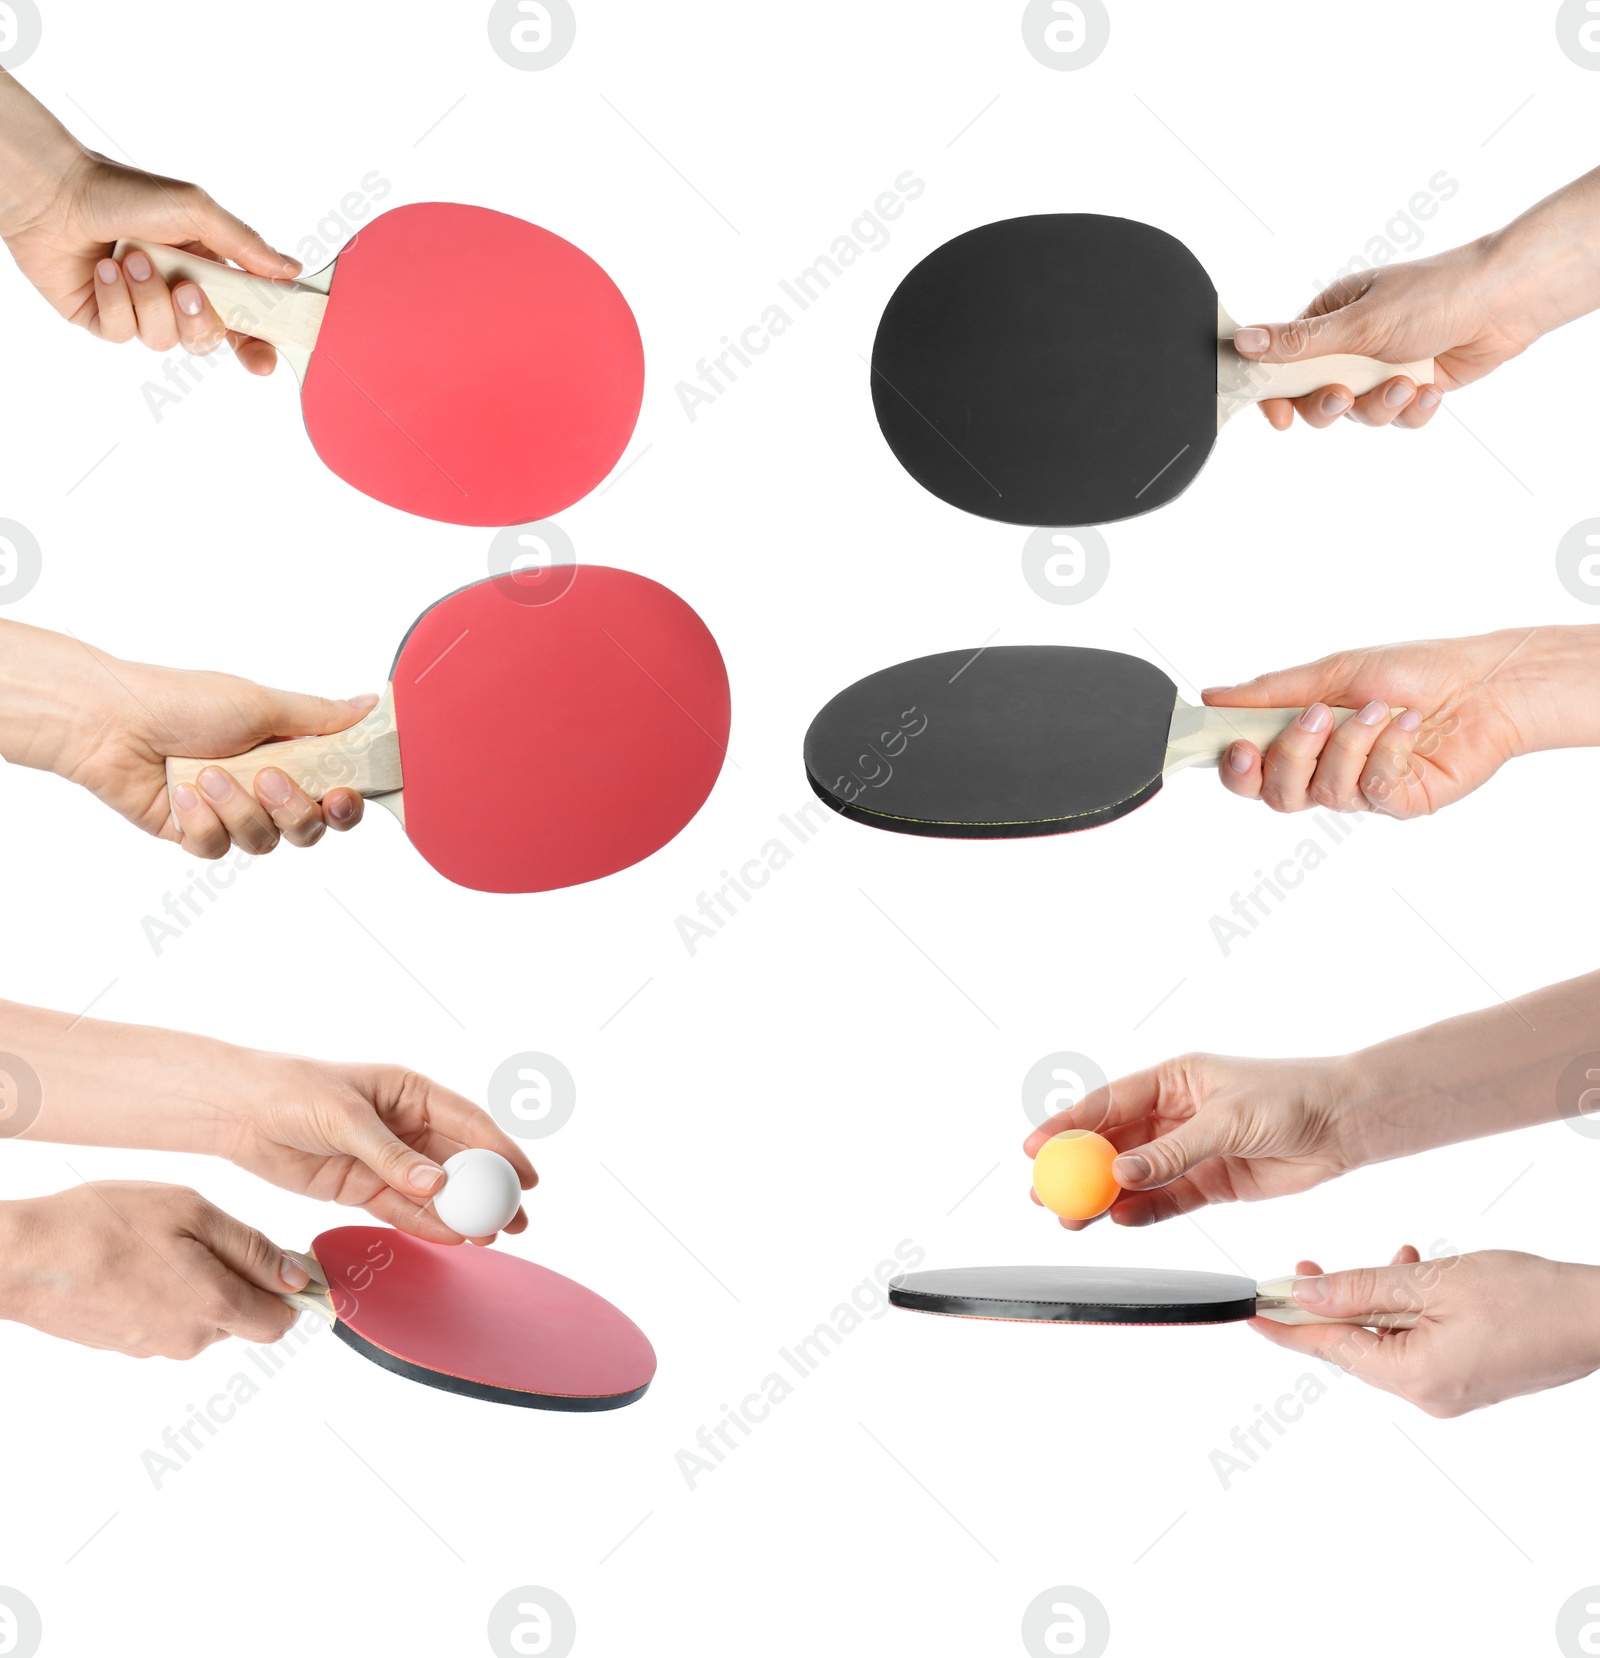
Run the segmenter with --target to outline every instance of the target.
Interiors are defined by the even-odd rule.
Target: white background
[[[1023,1608],[1051,1585],[1082,1585],[1108,1609],[1114,1653],[1552,1652],[1556,1608],[1592,1580],[1593,1383],[1442,1423],[1345,1379],[1227,1490],[1208,1458],[1309,1367],[1242,1328],[1111,1332],[872,1318],[694,1490],[674,1460],[907,1238],[935,1265],[1081,1260],[1281,1273],[1307,1253],[1332,1266],[1384,1261],[1401,1241],[1596,1259],[1595,1146],[1560,1124],[1364,1172],[1303,1197],[1151,1229],[1067,1235],[1028,1201],[1020,1079],[1044,1053],[1078,1049],[1113,1075],[1191,1047],[1250,1054],[1337,1052],[1593,968],[1594,759],[1584,752],[1531,758],[1434,822],[1369,821],[1226,958],[1207,923],[1309,832],[1189,773],[1127,821],[1079,837],[972,845],[880,835],[836,819],[692,958],[673,923],[810,800],[798,752],[811,713],[846,682],[903,657],[995,641],[1088,643],[1168,658],[1187,692],[1350,645],[1597,617],[1556,582],[1559,536],[1599,510],[1589,398],[1600,324],[1581,322],[1450,403],[1425,433],[1271,431],[1242,416],[1180,502],[1109,530],[1111,578],[1085,605],[1047,604],[1021,578],[1022,531],[948,510],[899,472],[874,427],[864,362],[882,304],[913,262],[968,226],[1022,212],[1090,209],[1154,221],[1192,246],[1241,322],[1292,314],[1442,169],[1460,188],[1424,230],[1423,252],[1476,236],[1591,165],[1599,83],[1559,51],[1552,3],[1358,8],[1116,3],[1109,49],[1080,72],[1047,70],[1023,48],[1020,1],[832,7],[585,3],[565,62],[519,73],[490,50],[486,7],[55,5],[23,79],[92,145],[206,187],[291,250],[374,168],[400,201],[459,198],[529,217],[580,244],[612,272],[640,317],[650,376],[627,472],[560,520],[582,557],[665,580],[701,612],[723,645],[735,692],[731,761],[706,811],[658,856],[599,885],[517,899],[468,893],[436,878],[390,821],[249,867],[215,908],[157,957],[140,928],[192,866],[48,776],[7,772],[2,992],[13,999],[332,1057],[403,1061],[475,1096],[509,1053],[547,1049],[578,1078],[574,1120],[531,1150],[544,1176],[518,1250],[611,1296],[653,1336],[661,1373],[639,1406],[597,1417],[506,1411],[400,1383],[320,1338],[159,1490],[140,1455],[248,1362],[240,1346],[141,1365],[5,1327],[0,1576],[41,1608],[47,1653],[487,1652],[488,1609],[518,1585],[547,1585],[574,1608],[580,1654],[1017,1653]],[[6,613],[147,661],[217,667],[336,696],[377,688],[406,624],[435,597],[485,573],[489,532],[409,519],[349,490],[314,459],[287,372],[262,385],[224,362],[157,423],[140,390],[161,362],[65,328],[6,263],[0,270],[0,510],[40,538],[43,579]],[[4,1144],[0,1190],[14,1198],[101,1176],[183,1181],[292,1246],[346,1217],[199,1159]],[[673,389],[909,168],[924,194],[727,394],[689,422]]]

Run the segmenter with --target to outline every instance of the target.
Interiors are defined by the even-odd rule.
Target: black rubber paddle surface
[[[881,319],[872,356],[872,392],[879,426],[898,460],[919,483],[948,503],[987,518],[1030,526],[1088,525],[1126,518],[1170,502],[1195,479],[1217,436],[1217,293],[1205,270],[1181,241],[1138,221],[1087,214],[1053,214],[1010,219],[969,231],[928,255],[899,285]]]
[[[905,1274],[889,1282],[889,1300],[895,1307],[961,1317],[1027,1321],[1116,1324],[1206,1324],[1239,1321],[1256,1315],[1256,1283],[1245,1277],[1217,1273],[1137,1268],[1048,1266],[1037,1265],[938,1269]]]
[[[1067,833],[1114,820],[1135,809],[1160,789],[1177,688],[1160,669],[1142,659],[1106,650],[1058,646],[1008,646],[943,653],[906,662],[866,677],[833,698],[815,717],[805,738],[804,757],[810,785],[827,804],[854,820],[903,834],[992,839]]]

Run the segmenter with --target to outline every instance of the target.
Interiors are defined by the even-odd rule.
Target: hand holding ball
[[[1075,1220],[1089,1220],[1107,1211],[1122,1190],[1110,1172],[1118,1151],[1108,1140],[1092,1131],[1073,1129],[1056,1134],[1040,1148],[1033,1165],[1033,1189],[1042,1204],[1056,1215]]]
[[[480,1148],[468,1148],[453,1155],[442,1165],[447,1179],[432,1199],[433,1210],[444,1224],[468,1238],[487,1237],[500,1232],[515,1216],[521,1203],[520,1180],[511,1163],[493,1151]]]

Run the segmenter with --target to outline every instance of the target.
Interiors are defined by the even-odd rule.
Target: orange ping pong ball
[[[1060,1132],[1046,1142],[1033,1161],[1033,1189],[1044,1206],[1059,1216],[1077,1220],[1087,1220],[1104,1213],[1121,1191],[1110,1170],[1118,1151],[1107,1139],[1092,1131],[1073,1129]]]

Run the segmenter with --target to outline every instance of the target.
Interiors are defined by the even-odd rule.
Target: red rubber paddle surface
[[[549,231],[487,208],[428,202],[395,209],[371,221],[340,254],[302,393],[303,414],[312,443],[328,467],[363,493],[418,516],[466,525],[503,526],[532,522],[564,510],[588,494],[610,472],[631,438],[642,398],[644,365],[638,326],[625,299],[603,269],[579,249]]]
[[[386,1227],[346,1227],[323,1233],[312,1248],[328,1280],[342,1340],[376,1362],[412,1380],[470,1396],[539,1408],[586,1410],[616,1408],[641,1396],[655,1374],[653,1347],[638,1327],[612,1304],[572,1280],[500,1249],[436,1245]]]
[[[722,657],[706,625],[681,598],[647,578],[605,567],[581,566],[541,575],[532,590],[554,580],[554,596],[532,604],[515,576],[492,577],[450,595],[422,615],[401,647],[392,675],[408,837],[436,871],[458,884],[488,892],[533,892],[574,885],[619,871],[656,851],[685,827],[707,797],[724,761],[730,721],[729,689]]]

